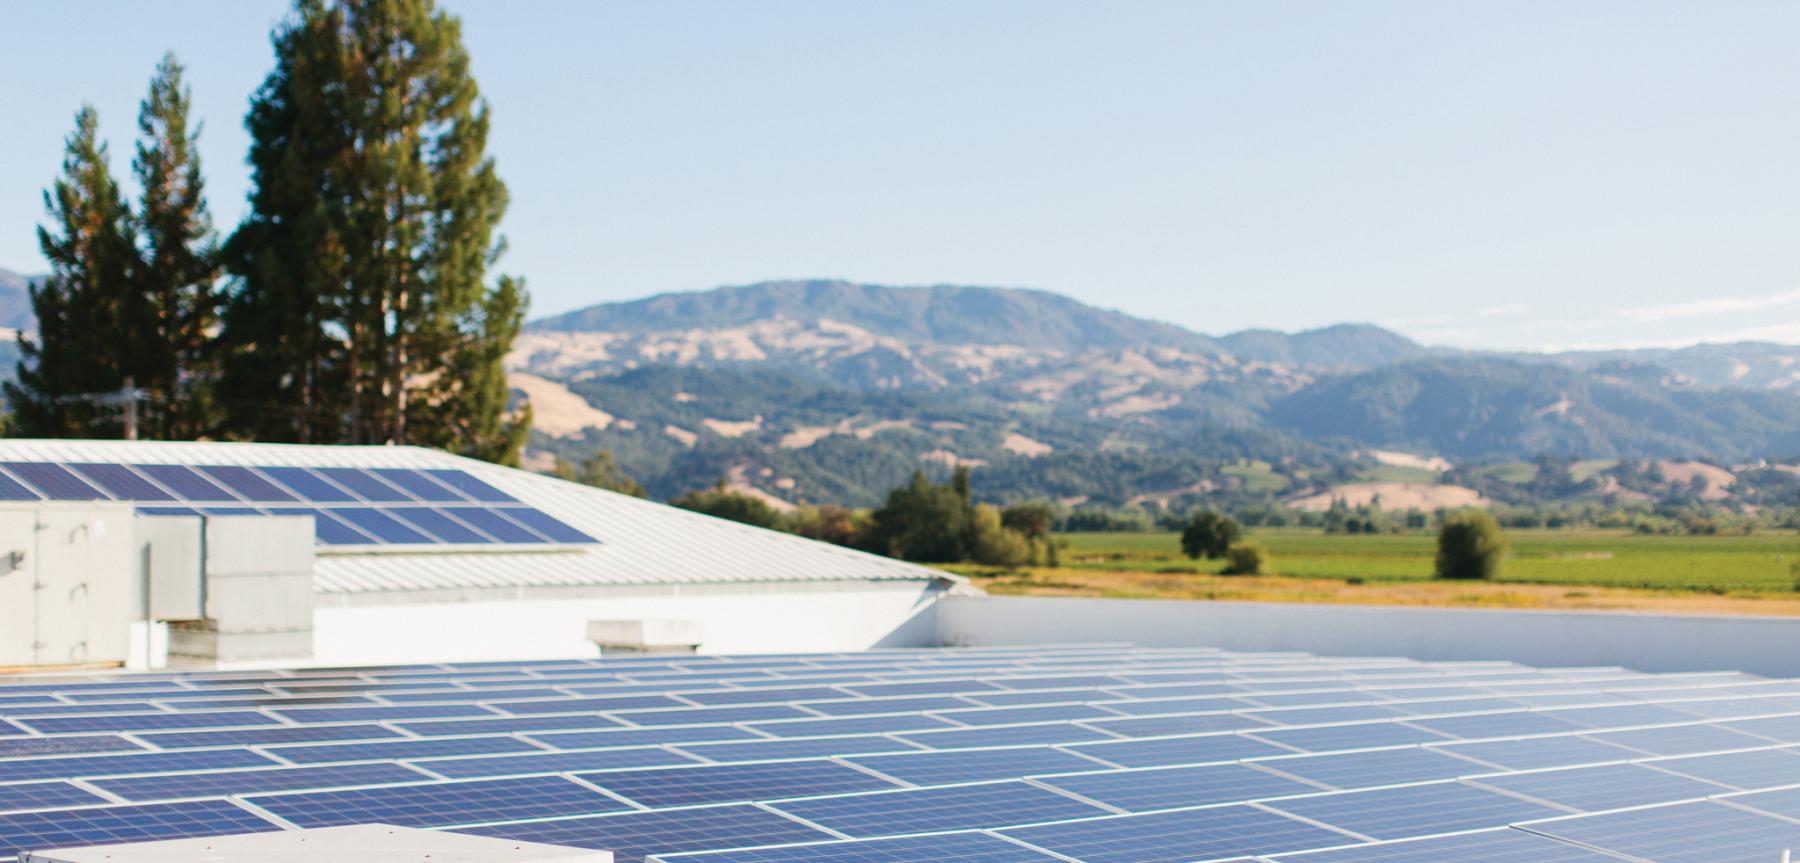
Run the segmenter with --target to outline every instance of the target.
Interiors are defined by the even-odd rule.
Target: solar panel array
[[[962,863],[1169,863],[1216,860],[1274,863],[1617,863],[1772,863],[1800,843],[1800,683],[1735,673],[1647,674],[1615,668],[1565,668],[1096,645],[738,657],[661,657],[332,669],[17,677],[0,683],[0,861],[31,849],[376,822],[611,850],[622,863],[857,863],[953,860]]]
[[[595,538],[459,469],[440,469],[219,465],[138,464],[84,462],[67,463],[0,461],[0,501],[71,501],[114,500],[135,503],[141,515],[206,517],[312,515],[318,543],[325,546],[543,545],[595,543]]]

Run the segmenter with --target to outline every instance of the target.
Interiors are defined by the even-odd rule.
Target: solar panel
[[[201,465],[194,468],[212,480],[234,492],[241,499],[252,502],[284,503],[298,500],[295,496],[283,490],[247,467],[230,465]]]
[[[1339,788],[1354,788],[1452,778],[1486,771],[1477,764],[1422,748],[1393,749],[1270,759],[1257,762],[1260,766],[1304,779]]]
[[[267,510],[271,515],[302,515],[314,517],[315,523],[315,534],[319,542],[328,545],[365,545],[374,544],[378,541],[319,509],[298,507],[272,507]]]
[[[113,731],[146,731],[179,728],[216,728],[280,724],[277,719],[256,711],[204,711],[185,713],[131,713],[72,716],[48,716],[21,720],[38,731],[48,734]]]
[[[317,503],[352,502],[358,500],[355,496],[328,481],[308,468],[288,466],[272,466],[262,468],[263,473],[295,493],[302,500]]]
[[[1660,863],[1719,863],[1723,861],[1779,860],[1782,849],[1800,847],[1800,824],[1742,810],[1711,801],[1704,801],[1537,822],[1525,826],[1532,832]]]
[[[48,755],[102,752],[141,751],[143,747],[126,739],[110,735],[93,735],[89,736],[71,736],[0,738],[0,758]]]
[[[1122,701],[1108,701],[1105,706],[1108,710],[1132,716],[1146,716],[1166,714],[1182,714],[1240,710],[1257,706],[1248,700],[1228,697],[1209,696],[1201,697]]]
[[[557,772],[593,771],[664,766],[696,763],[694,759],[660,747],[631,747],[626,748],[561,752],[550,752],[490,757],[436,758],[409,762],[414,766],[448,778],[472,778]]]
[[[428,502],[463,502],[470,499],[417,470],[400,468],[374,468],[367,471],[388,483],[407,492],[415,499]]]
[[[0,500],[25,501],[34,501],[42,499],[39,495],[20,482],[3,473],[0,473]]]
[[[556,749],[580,749],[610,747],[685,743],[718,740],[758,740],[767,739],[746,729],[727,725],[633,729],[605,729],[588,732],[561,732],[525,735],[529,739]]]
[[[1264,806],[1374,839],[1395,839],[1505,826],[1513,822],[1560,815],[1567,811],[1454,782],[1427,784],[1342,792],[1265,802]]]
[[[303,767],[203,772],[91,780],[93,785],[119,797],[134,802],[147,802],[199,797],[233,795],[285,790],[418,782],[431,778],[396,764],[373,763],[328,767]]]
[[[409,502],[415,500],[412,496],[368,472],[358,468],[317,467],[315,471],[340,486],[348,489],[363,500],[371,502]]]
[[[808,758],[903,751],[908,752],[920,751],[915,747],[892,738],[876,735],[852,735],[835,737],[794,738],[740,742],[679,743],[680,750],[711,761],[722,762]]]
[[[1727,788],[1712,783],[1660,771],[1639,764],[1622,763],[1474,778],[1472,782],[1583,811],[1599,811],[1701,798],[1727,792]]]
[[[1173,863],[1327,847],[1352,841],[1351,837],[1274,813],[1246,806],[1226,806],[1048,824],[1004,830],[1002,834],[1085,863]]]
[[[581,775],[582,779],[649,807],[658,807],[746,801],[862,791],[893,787],[892,783],[844,765],[822,760],[788,761],[647,769]]]
[[[1574,736],[1553,736],[1548,737],[1447,744],[1431,744],[1431,749],[1481,761],[1502,768],[1520,770],[1612,762],[1642,757],[1642,753],[1584,737]]]
[[[1790,819],[1800,820],[1800,789],[1792,788],[1733,795],[1726,799],[1734,805],[1756,809],[1771,814]]]
[[[475,501],[491,503],[506,503],[517,502],[516,498],[501,491],[464,471],[451,469],[426,469],[421,472]]]
[[[108,496],[58,464],[25,462],[0,462],[2,466],[50,500],[105,500]]]
[[[873,840],[851,843],[833,843],[692,854],[651,859],[668,863],[918,863],[922,861],[941,861],[959,863],[1057,863],[1064,860],[993,836],[977,833],[949,833],[932,835]]]
[[[339,519],[385,543],[398,544],[429,544],[439,542],[435,538],[427,535],[396,519],[384,511],[359,507],[339,507],[330,511]]]
[[[1270,858],[1277,863],[1619,863],[1618,858],[1513,829],[1503,828],[1474,833],[1377,843],[1341,849],[1298,853]]]
[[[0,812],[10,811],[67,807],[109,803],[109,800],[65,782],[51,781],[0,785]]]
[[[1447,740],[1446,736],[1428,730],[1390,722],[1378,722],[1362,724],[1252,731],[1248,733],[1265,740],[1300,749],[1316,752],[1322,752],[1406,745]]]
[[[1185,716],[1152,716],[1083,722],[1087,726],[1118,735],[1133,737],[1153,737],[1196,734],[1247,729],[1268,729],[1270,724],[1249,714],[1225,713],[1214,713]]]
[[[724,847],[770,845],[825,840],[829,835],[753,805],[732,805],[511,823],[458,830],[475,835],[612,851],[615,863],[636,863],[651,854],[664,854]]]
[[[298,727],[249,728],[214,731],[160,732],[142,734],[139,738],[161,749],[178,749],[204,747],[357,740],[388,739],[402,737],[398,732],[377,725],[364,724],[360,725],[329,725]]]
[[[1585,735],[1611,744],[1625,746],[1658,755],[1678,755],[1766,747],[1768,742],[1759,738],[1711,725],[1686,725],[1668,727],[1604,732]]]
[[[271,711],[292,722],[305,724],[335,722],[351,722],[460,717],[496,718],[497,714],[476,704],[423,704],[425,705],[303,708]]]
[[[1107,810],[1058,793],[1014,781],[811,798],[774,803],[771,807],[847,836],[860,838],[969,829],[989,829],[1028,823],[1105,815]]]
[[[596,542],[595,538],[539,510],[520,507],[504,507],[497,511],[554,542],[575,544]]]
[[[447,782],[332,791],[297,792],[248,797],[248,801],[301,827],[325,827],[345,824],[378,823],[416,827],[448,826],[495,821],[598,813],[628,808],[625,803],[559,776],[527,777]]]
[[[294,763],[323,763],[364,760],[421,758],[460,755],[495,754],[544,751],[524,740],[506,736],[476,736],[397,740],[362,743],[349,742],[311,746],[302,745],[271,747],[268,751]]]
[[[66,465],[87,480],[103,489],[116,499],[138,501],[170,501],[176,498],[152,482],[123,465],[98,463],[73,463]]]
[[[493,510],[465,506],[441,507],[437,511],[472,527],[502,543],[519,544],[533,544],[547,542],[544,538]]]
[[[958,729],[910,732],[899,734],[902,739],[934,749],[972,748],[1017,745],[1071,743],[1117,739],[1114,735],[1068,723],[1049,723],[1031,725],[1003,726],[975,729]]]
[[[281,828],[224,799],[185,802],[54,810],[0,815],[0,857],[36,850],[118,844],[127,842],[273,831]]]
[[[1531,712],[1514,712],[1417,719],[1407,720],[1409,724],[1418,726],[1448,737],[1470,739],[1505,737],[1518,737],[1527,735],[1571,733],[1582,729],[1574,724],[1553,717]]]
[[[139,473],[148,477],[171,491],[182,500],[201,502],[220,502],[238,500],[231,492],[187,466],[164,464],[138,464],[130,466]]]
[[[1660,770],[1670,771],[1745,790],[1774,787],[1800,783],[1800,754],[1785,750],[1759,750],[1753,751],[1660,759],[1646,763]]]
[[[916,752],[848,757],[843,760],[914,785],[930,785],[983,781],[1040,774],[1061,773],[1099,768],[1105,765],[1050,747],[1021,747],[1015,748],[934,752]]]
[[[893,714],[840,718],[813,718],[782,722],[763,722],[749,726],[758,731],[779,737],[803,737],[833,735],[873,734],[955,728],[951,723],[934,717],[920,714]],[[626,714],[634,721],[645,714]]]
[[[588,714],[545,714],[541,715],[479,719],[445,719],[396,723],[397,727],[422,736],[436,736],[557,730],[568,730],[622,727],[619,722],[603,716]]]
[[[493,542],[491,538],[437,510],[423,507],[397,507],[385,511],[387,515],[428,533],[447,543],[462,544],[487,544]]]
[[[225,749],[174,753],[151,752],[128,754],[31,758],[0,761],[0,782],[11,782],[36,779],[71,778],[169,771],[183,771],[274,766],[274,761],[249,750]]]
[[[614,715],[636,725],[651,726],[740,722],[753,722],[764,720],[809,719],[812,715],[795,707],[786,705],[727,705],[729,706],[621,712]],[[810,722],[796,722],[783,726],[772,722],[765,725],[789,729],[780,734],[815,735],[842,733],[854,733],[865,730],[881,730],[859,728],[847,725],[839,730],[840,723],[858,723],[862,718],[845,720],[811,718]],[[797,726],[819,729],[810,732]]]
[[[1199,735],[1077,745],[1065,747],[1070,751],[1123,767],[1148,767],[1198,764],[1291,754],[1294,750],[1252,738],[1231,734]]]
[[[1140,812],[1251,800],[1260,798],[1316,792],[1318,786],[1283,777],[1243,764],[1216,764],[1214,765],[1099,772],[1074,775],[1040,777],[1037,781],[1125,811]]]

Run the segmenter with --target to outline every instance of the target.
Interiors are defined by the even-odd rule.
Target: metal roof
[[[571,546],[541,551],[447,552],[415,547],[388,547],[370,550],[332,549],[317,559],[315,591],[344,594],[401,591],[502,588],[922,581],[961,579],[945,572],[785,534],[731,522],[518,469],[504,467],[419,447],[299,445],[223,442],[0,440],[0,461],[159,463],[195,465],[285,465],[315,467],[393,467],[461,469],[601,540],[597,546]]]

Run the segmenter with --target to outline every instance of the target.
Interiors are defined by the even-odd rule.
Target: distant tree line
[[[51,274],[30,292],[39,332],[23,340],[16,384],[7,385],[14,434],[44,437],[116,437],[124,434],[125,405],[142,408],[138,436],[161,439],[219,438],[312,443],[422,444],[502,463],[515,463],[530,426],[529,412],[511,417],[502,359],[521,326],[527,299],[520,279],[489,274],[506,247],[496,230],[508,197],[486,149],[490,113],[471,75],[458,21],[427,0],[299,0],[273,35],[275,65],[252,98],[247,118],[252,186],[246,219],[221,241],[211,226],[183,66],[171,55],[158,67],[140,111],[133,175],[142,197],[127,202],[112,174],[96,111],[82,107],[68,141],[61,176],[45,194],[48,222],[38,232]]]

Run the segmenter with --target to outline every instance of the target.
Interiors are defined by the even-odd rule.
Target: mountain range
[[[1345,324],[1297,333],[1251,330],[1216,336],[1098,308],[1046,291],[961,286],[901,287],[814,280],[769,282],[596,305],[530,322],[507,359],[515,391],[532,402],[537,423],[528,455],[535,467],[607,448],[658,497],[722,481],[786,507],[797,500],[868,505],[917,468],[939,473],[970,465],[986,494],[1003,499],[1050,497],[1068,504],[1167,504],[1226,495],[1297,499],[1361,482],[1444,483],[1451,467],[1553,459],[1617,464],[1640,460],[1739,467],[1800,456],[1800,346],[1750,343],[1656,350],[1545,354],[1476,352],[1428,346],[1370,324]],[[0,326],[30,327],[22,277],[0,270]],[[1571,487],[1570,494],[1618,492],[1604,467]]]

